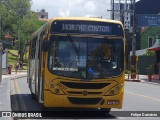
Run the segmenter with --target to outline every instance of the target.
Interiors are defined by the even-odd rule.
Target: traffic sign
[[[148,14],[142,14],[144,15],[139,15],[138,18],[138,24],[139,26],[150,27],[160,27],[160,15]]]

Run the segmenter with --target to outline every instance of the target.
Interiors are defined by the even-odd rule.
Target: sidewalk
[[[2,81],[0,87],[0,111],[11,111],[11,107],[10,92],[10,80],[13,79],[24,77],[28,76],[27,75],[27,72],[25,71],[21,71],[23,72],[18,72],[16,75],[15,72],[13,72],[10,74],[6,75],[2,75]]]
[[[160,85],[160,80],[156,80],[152,79],[151,82],[149,82],[148,77],[147,75],[139,75],[139,78],[134,79],[134,80],[129,77],[129,80],[128,78],[128,74],[126,74],[125,77],[125,81],[132,82],[139,82],[153,84]]]

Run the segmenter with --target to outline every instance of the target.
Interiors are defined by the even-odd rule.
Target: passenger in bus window
[[[62,61],[61,63],[60,60],[57,56],[55,59],[55,65],[53,66],[58,67],[62,67],[63,65]]]

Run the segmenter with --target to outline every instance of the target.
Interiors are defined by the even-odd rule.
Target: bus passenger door
[[[36,41],[36,49],[35,62],[35,93],[38,99],[39,95],[38,97],[39,90],[38,92],[39,88],[38,90],[39,84],[39,79],[38,81],[39,75],[38,77],[39,67],[39,44],[40,38],[40,34],[39,34]]]
[[[32,42],[30,46],[30,50],[29,61],[29,73],[28,78],[29,82],[29,86],[31,93],[31,94],[34,98],[35,94],[35,58],[36,44],[36,39],[38,38],[35,38]]]
[[[43,103],[44,101],[44,75],[45,71],[44,73],[45,69],[45,58],[46,54],[42,49],[42,45],[44,40],[48,38],[44,35],[43,34],[40,38],[39,49],[39,68],[38,77],[39,85],[38,89],[39,93],[38,92],[39,103]]]

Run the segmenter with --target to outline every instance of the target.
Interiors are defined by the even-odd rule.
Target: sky
[[[108,11],[106,11],[110,9],[110,1],[112,0],[32,0],[32,8],[30,8],[34,11],[40,11],[41,9],[45,9],[46,12],[48,12],[49,18],[56,17],[64,17],[68,16],[72,17],[76,16],[77,17],[97,17],[110,18],[110,12]]]
[[[45,9],[46,13],[47,11],[49,15],[49,18],[55,17],[72,16],[78,16],[76,17],[83,16],[89,17],[92,16],[98,17],[102,16],[106,18],[108,18],[110,14],[110,12],[107,12],[107,8],[108,10],[110,6],[110,0],[32,0],[32,10],[35,11],[40,11],[41,9]]]

